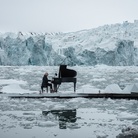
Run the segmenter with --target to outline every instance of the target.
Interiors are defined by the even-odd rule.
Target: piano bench
[[[46,88],[46,92],[48,93],[48,87],[50,86],[45,86],[42,88]],[[44,89],[43,90],[44,92]],[[43,92],[42,91],[42,93],[43,93]]]

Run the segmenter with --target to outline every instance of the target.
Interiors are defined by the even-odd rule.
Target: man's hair
[[[48,74],[46,71],[45,75],[47,76]]]

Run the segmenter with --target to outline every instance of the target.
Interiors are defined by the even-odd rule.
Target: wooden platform
[[[80,98],[78,97],[87,98],[104,98],[119,99],[138,99],[138,95],[137,93],[133,94],[116,93],[72,93],[68,94],[58,93],[48,93],[44,94],[19,94],[9,95],[10,98],[66,98],[64,99],[72,98]]]

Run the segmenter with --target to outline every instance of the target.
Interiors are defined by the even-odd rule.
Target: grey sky
[[[51,32],[57,32],[55,31],[68,32],[77,31],[79,30],[95,28],[96,27],[107,24],[121,23],[124,21],[129,20],[127,21],[132,22],[136,19],[138,19],[138,0],[0,0],[0,32],[3,31],[18,31]]]

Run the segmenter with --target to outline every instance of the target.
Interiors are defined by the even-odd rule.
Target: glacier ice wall
[[[29,65],[47,65],[49,66],[62,64],[63,60],[65,64],[72,65],[92,65],[103,64],[113,66],[125,66],[138,65],[138,22],[136,19],[133,23],[125,22],[122,24],[106,25],[96,28],[88,30],[84,30],[76,32],[66,33],[43,33],[39,34],[33,33],[24,33],[20,32],[16,33],[0,33],[0,65],[10,65],[14,66]]]
[[[26,38],[28,39],[21,39],[20,37],[14,38],[10,38],[12,37],[8,36],[5,38],[1,38],[0,43],[0,65],[19,65],[17,66],[24,65],[52,65],[59,64],[59,62],[60,56],[52,49],[52,45],[50,43],[46,43],[45,41],[45,37],[43,36],[37,36],[37,38],[31,37]]]

